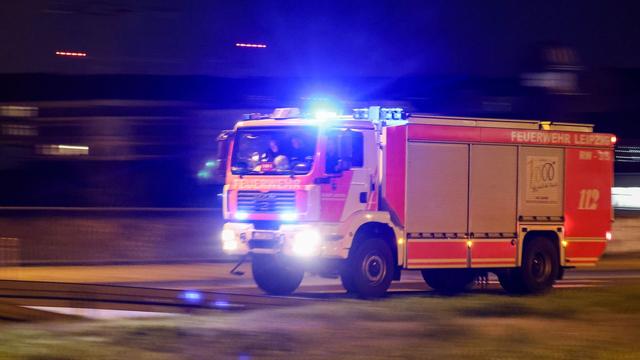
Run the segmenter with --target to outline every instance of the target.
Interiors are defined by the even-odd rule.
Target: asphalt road
[[[252,282],[250,271],[243,276],[239,277],[234,281],[230,280],[216,282],[208,280],[190,280],[138,282],[110,283],[115,285],[140,286],[179,290],[192,290],[226,292],[241,294],[259,295],[264,293]],[[564,279],[557,282],[554,288],[559,289],[580,288],[611,285],[634,279],[640,279],[640,271],[568,271]],[[334,298],[349,297],[341,285],[339,279],[327,279],[308,273],[300,287],[292,296],[315,298]],[[429,293],[434,292],[425,284],[419,271],[404,271],[401,281],[393,282],[390,291],[391,295],[418,293]],[[494,293],[502,291],[497,279],[494,275],[490,274],[487,283],[476,283],[471,293]]]
[[[212,264],[204,265],[211,272],[202,274],[203,269],[181,264],[150,266],[141,265],[129,267],[133,271],[149,271],[148,276],[139,277],[133,281],[117,279],[107,276],[95,279],[92,283],[114,285],[176,290],[190,290],[218,292],[253,295],[263,295],[262,291],[254,284],[251,275],[251,266],[248,262],[240,268],[245,274],[241,276],[231,275],[227,272],[233,267],[233,264]],[[557,282],[555,288],[560,289],[605,286],[634,279],[640,279],[640,270],[629,270],[605,271],[595,268],[591,270],[567,270],[564,279]],[[329,279],[308,273],[294,296],[317,298],[347,296],[338,279]],[[424,282],[419,271],[408,271],[404,270],[402,276],[402,280],[393,282],[390,290],[391,294],[419,292],[424,293],[432,291]],[[495,276],[490,274],[487,282],[476,284],[471,292],[500,292],[501,288]],[[162,273],[174,273],[164,279]],[[119,270],[126,271],[127,266],[119,266]],[[152,276],[155,269],[158,276]],[[93,267],[95,271],[101,267]]]
[[[245,274],[241,276],[232,275],[228,273],[234,264],[228,263],[200,263],[195,264],[131,265],[89,266],[13,267],[0,267],[0,280],[49,282],[112,285],[174,290],[190,290],[224,292],[257,295],[262,294],[252,280],[250,263],[245,263],[240,268]],[[579,287],[604,286],[635,279],[640,279],[640,270],[600,270],[596,268],[567,270],[564,279],[557,282],[555,287],[561,289]],[[308,273],[295,295],[314,296],[325,294],[340,294],[345,292],[338,279],[329,279]],[[423,281],[419,271],[403,271],[402,280],[392,283],[391,292],[427,292],[431,289]],[[479,292],[500,290],[496,277],[490,274],[488,282],[483,284],[476,284],[473,291]]]
[[[0,267],[0,319],[26,320],[59,319],[56,315],[48,316],[50,312],[66,314],[75,317],[148,316],[153,313],[164,316],[174,313],[198,313],[222,310],[244,310],[267,307],[304,305],[314,301],[327,301],[351,298],[342,287],[339,279],[329,279],[308,273],[299,289],[290,297],[267,297],[254,283],[251,277],[250,264],[243,264],[244,276],[229,275],[232,263],[200,264],[143,265],[41,267]],[[640,270],[569,270],[555,286],[556,290],[606,286],[640,280]],[[393,283],[388,297],[421,296],[431,296],[438,295],[426,285],[418,271],[403,271],[402,280]],[[504,294],[495,276],[490,275],[485,282],[475,284],[470,294]]]

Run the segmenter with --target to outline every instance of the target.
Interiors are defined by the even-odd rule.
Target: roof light
[[[367,108],[361,108],[357,109],[353,109],[353,115],[354,119],[368,119],[369,117],[369,109]]]
[[[254,120],[266,118],[266,116],[262,114],[258,113],[250,113],[246,114],[243,114],[243,120]]]
[[[406,114],[402,108],[380,108],[380,114],[379,118],[385,120],[400,120],[404,119]]]
[[[612,145],[615,145],[617,141],[617,137],[614,135],[612,135],[610,139]]]
[[[297,108],[276,108],[273,113],[271,117],[274,119],[285,119],[299,117],[300,115],[300,110]]]
[[[368,108],[361,108],[353,110],[353,115],[354,119],[368,119],[374,121],[378,120],[389,121],[395,121],[407,119],[408,115],[403,108],[384,108],[377,106],[372,106]]]

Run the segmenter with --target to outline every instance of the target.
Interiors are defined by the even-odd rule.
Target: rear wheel
[[[288,295],[294,292],[299,286],[304,276],[304,270],[299,266],[277,255],[254,255],[252,261],[252,272],[254,280],[259,287],[268,294],[275,295]]]
[[[520,293],[524,292],[522,288],[521,283],[519,280],[519,275],[520,269],[507,269],[496,273],[500,284],[504,290],[510,293]]]
[[[353,292],[364,298],[371,298],[384,296],[390,285],[394,274],[394,264],[392,252],[388,245],[381,238],[367,239],[359,243],[350,255],[341,278],[343,285],[348,292]]]
[[[525,245],[521,270],[521,281],[524,291],[528,293],[537,293],[545,291],[551,288],[558,277],[559,267],[559,257],[556,249],[552,242],[542,236],[533,240]]]
[[[521,267],[516,269],[510,269],[498,276],[501,284],[506,291],[514,293],[527,293],[525,294],[540,293],[549,290],[558,278],[560,270],[558,252],[552,241],[545,237],[537,237],[527,241],[523,250],[522,263]]]
[[[429,287],[439,292],[448,293],[457,293],[469,290],[473,286],[474,278],[474,273],[466,269],[427,269],[422,271],[423,278]]]

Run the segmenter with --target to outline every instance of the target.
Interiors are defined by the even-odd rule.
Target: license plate
[[[271,240],[275,239],[275,234],[270,232],[253,232],[252,237],[253,240]]]

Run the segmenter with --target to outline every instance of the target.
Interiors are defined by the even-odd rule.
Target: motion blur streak
[[[81,52],[76,52],[60,51],[56,51],[55,54],[59,56],[81,57],[86,57],[87,55],[87,53]]]

